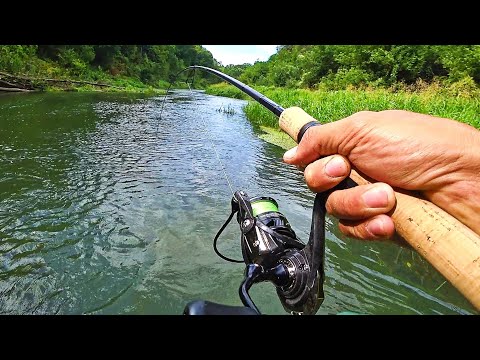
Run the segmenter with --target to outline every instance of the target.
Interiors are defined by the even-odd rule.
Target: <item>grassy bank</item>
[[[72,76],[50,77],[21,74],[12,74],[0,70],[0,92],[25,91],[40,91],[55,92],[60,91],[83,92],[117,92],[140,93],[164,94],[168,85],[164,87],[157,87],[143,83],[137,79],[125,77],[117,78],[104,76],[100,79],[91,80]]]
[[[45,84],[42,88],[43,91],[55,92],[60,91],[83,92],[124,92],[133,93],[156,94],[165,94],[167,87],[163,88],[154,87],[150,85],[147,85],[133,78],[126,78],[118,79],[119,78],[100,82],[101,83],[110,85],[112,86],[98,86],[87,84],[63,83],[59,83]]]
[[[448,88],[433,84],[422,88],[418,87],[414,91],[406,89],[395,90],[389,89],[343,90],[331,91],[256,87],[254,88],[283,107],[299,106],[312,116],[321,122],[329,122],[341,119],[361,110],[379,111],[390,109],[402,109],[442,117],[449,118],[469,124],[480,129],[480,95],[478,89],[469,89],[459,86]],[[244,108],[247,117],[254,126],[271,128],[279,132],[278,118],[256,102],[252,101]],[[217,95],[252,100],[234,87],[224,83],[208,87],[207,93]],[[269,130],[269,138],[273,139],[275,133]]]

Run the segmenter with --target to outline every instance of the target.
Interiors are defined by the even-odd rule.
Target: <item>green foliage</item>
[[[454,82],[450,86],[442,87],[443,91],[444,92],[451,96],[466,98],[476,99],[480,99],[480,87],[477,85],[472,77],[467,75],[459,80]]]
[[[436,48],[440,55],[441,62],[448,73],[449,80],[457,81],[470,76],[478,85],[480,82],[480,45],[460,46],[450,45],[448,46],[437,46]]]
[[[279,87],[335,90],[353,88],[377,87],[390,88],[396,86],[400,83],[406,85],[414,85],[420,80],[427,83],[442,81],[447,85],[470,77],[476,84],[480,84],[480,45],[284,45],[278,47],[278,52],[265,62],[258,62],[253,65],[224,68],[237,78],[251,85],[266,85]]]
[[[167,88],[171,82],[177,82],[186,79],[187,73],[183,73],[177,80],[176,75],[187,66],[195,64],[209,67],[218,68],[218,64],[209,51],[199,45],[40,45],[36,46],[24,45],[6,45],[0,47],[0,71],[31,76],[62,78],[110,83],[119,86],[124,83],[127,88],[152,88],[156,87]],[[200,87],[219,82],[218,78],[203,72],[198,72],[195,76],[195,85]]]
[[[14,73],[25,72],[32,68],[33,64],[29,60],[36,55],[37,47],[33,45],[0,45],[0,71],[2,70],[7,72]]]
[[[253,65],[246,67],[245,71],[239,76],[239,80],[243,82],[248,83],[260,85],[267,85],[267,78],[266,78],[268,70],[268,66],[266,62],[257,61]]]
[[[331,72],[326,76],[324,78],[321,83],[316,86],[320,89],[327,90],[337,90],[346,89],[350,87],[359,88],[364,88],[371,83],[372,77],[369,73],[364,70],[356,68],[348,68],[350,69],[341,68],[335,73]]]
[[[205,90],[206,93],[209,94],[226,97],[240,99],[246,99],[250,98],[243,92],[239,89],[233,86],[226,83],[218,83],[220,84],[215,84],[208,87]]]
[[[243,72],[244,72],[246,68],[251,66],[251,64],[245,63],[247,64],[235,65],[228,65],[220,69],[223,72],[228,75],[238,79]]]
[[[406,86],[404,89],[393,92],[386,89],[368,89],[363,91],[343,90],[331,91],[299,89],[285,89],[269,87],[254,87],[260,92],[285,108],[293,106],[299,106],[315,118],[323,123],[341,119],[363,110],[378,111],[390,109],[401,109],[453,119],[469,124],[480,129],[480,100],[480,90],[471,78],[465,78],[461,81],[457,82],[439,92],[442,87],[437,83],[433,85],[417,84],[414,92]],[[247,116],[255,125],[279,129],[277,117],[257,102],[252,101],[244,108]],[[215,89],[221,89],[223,94],[228,93],[223,87],[213,86],[208,89],[210,93],[215,94]]]
[[[170,83],[183,88],[189,72],[176,76],[180,71],[193,64],[216,68],[250,85],[329,90],[380,88],[406,91],[435,84],[437,90],[447,95],[463,97],[474,96],[480,83],[480,45],[281,45],[273,56],[266,62],[257,61],[253,64],[231,65],[221,67],[209,51],[199,45],[0,45],[0,71],[39,77],[65,78],[113,83],[118,79],[131,78],[143,86],[167,88]],[[194,87],[201,88],[220,82],[219,78],[209,73],[196,71]]]

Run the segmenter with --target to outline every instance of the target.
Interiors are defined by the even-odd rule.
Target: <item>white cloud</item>
[[[223,64],[223,65],[251,63],[252,64],[256,61],[266,61],[270,56],[276,52],[276,45],[201,45],[205,48],[210,51],[215,59]]]
[[[255,45],[256,47],[260,49],[266,53],[270,54],[270,55],[276,52],[276,47],[279,45]]]

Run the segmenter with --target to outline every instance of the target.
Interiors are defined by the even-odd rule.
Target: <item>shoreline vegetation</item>
[[[0,45],[0,93],[37,91],[120,92],[151,94],[164,94],[167,88],[187,88],[186,80],[191,79],[195,89],[205,89],[207,94],[250,100],[243,110],[252,125],[262,132],[261,137],[281,146],[292,145],[280,130],[275,116],[238,89],[221,81],[217,76],[201,71],[177,75],[189,65],[200,65],[217,69],[247,84],[284,107],[298,106],[321,122],[335,121],[363,110],[379,111],[389,109],[401,109],[454,119],[480,128],[480,45],[279,45],[276,52],[266,61],[249,64],[223,66],[202,45]]]
[[[160,87],[156,87],[145,84],[132,78],[103,79],[102,81],[97,82],[86,80],[81,80],[74,78],[56,78],[34,77],[22,75],[15,75],[0,71],[0,93],[51,92],[121,92],[156,95],[157,94],[165,94],[169,84],[167,83]],[[187,88],[187,86],[180,83],[173,83],[174,88]]]
[[[427,84],[419,82],[414,86],[406,87],[402,89],[394,88],[373,88],[338,90],[321,90],[291,89],[260,86],[254,88],[283,107],[298,106],[322,123],[338,120],[363,110],[378,111],[390,109],[405,110],[449,118],[466,123],[480,130],[480,90],[467,88],[455,84],[449,88],[438,83]],[[226,83],[219,83],[207,87],[206,94],[249,100],[248,104],[244,108],[245,114],[254,127],[262,133],[260,137],[267,141],[288,150],[297,144],[279,128],[277,117],[255,101],[235,87]]]
[[[61,91],[105,91],[155,94],[164,92],[171,85],[177,88],[187,87],[184,75],[177,79],[176,74],[190,65],[194,64],[218,68],[219,64],[206,49],[199,45],[0,45],[0,92]],[[195,85],[202,88],[219,80],[199,74],[195,78]]]
[[[321,122],[326,122],[340,119],[362,110],[380,111],[387,109],[402,109],[455,119],[479,128],[480,106],[480,45],[278,45],[276,53],[265,62],[256,62],[252,65],[229,65],[224,68],[224,72],[251,86],[283,107],[298,106]],[[254,125],[271,127],[278,130],[277,118],[251,101],[244,109],[248,118]],[[247,99],[238,89],[223,85],[209,86],[207,93],[223,96]]]

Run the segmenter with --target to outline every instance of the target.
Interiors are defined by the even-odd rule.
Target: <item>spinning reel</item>
[[[324,281],[325,225],[325,203],[329,193],[318,193],[315,199],[309,240],[306,245],[298,239],[285,216],[279,212],[277,202],[269,197],[257,197],[249,198],[244,191],[236,191],[233,196],[231,202],[232,212],[215,237],[214,242],[214,250],[219,256],[228,261],[235,262],[242,262],[246,263],[245,277],[239,288],[239,294],[244,307],[227,306],[206,301],[193,301],[186,305],[184,315],[220,314],[257,315],[261,313],[249,295],[249,290],[254,283],[269,281],[275,285],[277,294],[285,310],[290,313],[312,315],[317,312],[324,299],[323,285]],[[243,261],[230,259],[219,252],[216,246],[217,239],[236,213],[241,232],[241,245]]]

